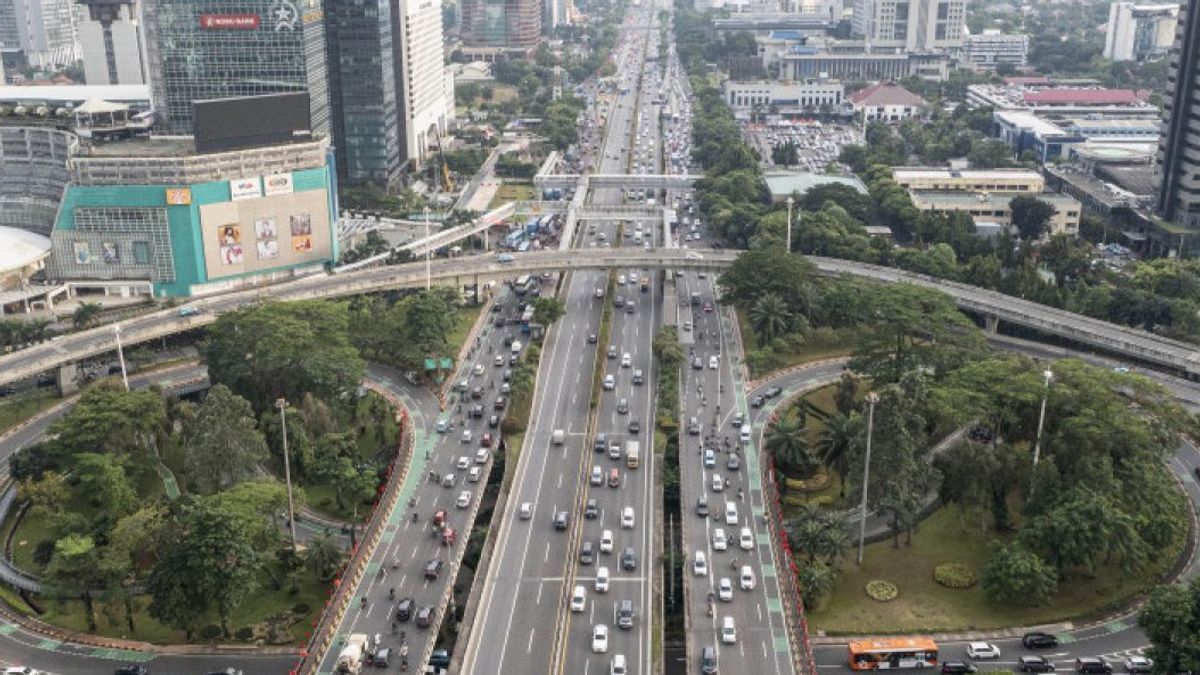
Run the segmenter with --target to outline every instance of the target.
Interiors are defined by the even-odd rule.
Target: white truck
[[[625,442],[627,467],[631,469],[638,467],[640,462],[640,444],[636,439]]]
[[[552,443],[555,445],[563,445],[565,441],[565,431],[562,429],[554,429],[552,433]]]
[[[346,643],[338,657],[336,664],[336,672],[342,674],[357,675],[361,671],[369,641],[368,635],[356,633],[349,636]]]

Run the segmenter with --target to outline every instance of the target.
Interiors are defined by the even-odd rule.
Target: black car
[[[1056,669],[1054,665],[1041,656],[1026,655],[1018,657],[1017,665],[1019,672],[1034,672],[1038,673],[1049,672],[1054,672]]]
[[[594,440],[593,446],[594,452],[605,452],[607,449],[607,442],[604,434],[597,434]]]
[[[768,399],[776,397],[782,393],[782,389],[778,387],[772,387],[763,392],[763,396]]]
[[[493,323],[495,327],[503,328],[506,324],[506,319],[502,316],[497,316]]]
[[[943,661],[941,668],[941,672],[945,675],[957,675],[977,672],[977,667],[970,663],[959,661]]]
[[[443,668],[448,668],[450,664],[450,657],[447,651],[443,649],[439,649],[433,651],[429,659],[428,664],[432,666]]]
[[[631,546],[623,550],[621,558],[621,565],[623,570],[631,571],[636,569],[637,559],[635,551]]]
[[[599,515],[599,511],[597,501],[596,499],[588,499],[585,506],[584,517],[587,519],[596,519]]]
[[[1082,673],[1098,673],[1106,675],[1111,675],[1113,672],[1113,668],[1108,662],[1101,658],[1093,657],[1081,657],[1076,659],[1075,666],[1076,671]]]
[[[425,565],[424,574],[425,578],[431,580],[436,580],[439,576],[444,564],[441,559],[432,559]]]
[[[417,612],[415,622],[418,627],[425,628],[429,627],[431,625],[434,612],[434,607],[430,606],[424,606]]]
[[[483,395],[483,389],[480,385],[472,389],[471,394],[471,399],[476,400],[480,400]]]
[[[595,561],[595,550],[592,541],[583,541],[580,552],[580,564],[585,565],[592,565]]]
[[[396,619],[399,621],[407,621],[411,619],[415,606],[415,599],[411,597],[407,597],[400,600],[396,609]]]
[[[1057,647],[1059,643],[1058,638],[1054,635],[1042,632],[1031,632],[1023,635],[1022,640],[1022,644],[1026,649],[1043,648],[1050,648]]]
[[[475,404],[472,408],[471,413],[473,418],[477,419],[481,419],[484,414],[484,409],[482,404]]]
[[[702,517],[707,517],[709,514],[709,506],[706,497],[702,496],[697,499],[696,514]]]
[[[148,675],[149,671],[145,666],[133,664],[116,668],[114,675]]]
[[[751,406],[754,408],[761,408],[765,401],[764,397],[760,395],[751,398]]]

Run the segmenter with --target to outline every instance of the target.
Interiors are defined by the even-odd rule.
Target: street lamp
[[[860,566],[863,560],[865,541],[865,531],[867,516],[867,504],[872,437],[873,431],[873,415],[875,406],[879,399],[878,395],[874,392],[869,392],[866,397],[869,407],[867,436],[864,463],[863,480],[863,491],[861,504],[860,525],[860,537],[857,561]]]
[[[426,290],[429,290],[431,286],[431,257],[432,247],[429,242],[430,234],[430,223],[429,219],[430,215],[429,207],[425,206],[423,210],[424,214],[425,226],[426,261],[425,270],[426,274],[425,285]]]
[[[1043,429],[1049,389],[1053,376],[1053,372],[1048,369],[1043,372],[1045,387],[1040,409],[1039,419],[1036,436],[1032,463],[1035,468],[1039,462],[1040,454],[1040,439]]]
[[[786,245],[785,252],[790,253],[791,230],[792,226],[792,209],[795,201],[793,197],[789,196],[786,201],[788,210],[787,212],[786,235]]]
[[[113,328],[116,340],[118,356],[120,365],[123,383],[126,391],[129,392],[129,385],[125,360],[123,355],[123,351],[121,339],[121,329],[119,324],[114,324]]]
[[[291,543],[293,554],[297,553],[296,532],[292,486],[290,478],[290,465],[287,436],[286,417],[286,411],[287,403],[286,399],[281,397],[276,400],[276,407],[280,410],[281,420],[281,430],[283,454],[288,501],[288,527],[291,537]]]

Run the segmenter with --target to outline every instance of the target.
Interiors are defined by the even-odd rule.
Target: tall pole
[[[425,287],[428,291],[431,286],[431,258],[432,248],[429,242],[430,235],[430,223],[429,219],[430,215],[429,208],[427,205],[424,209],[426,250],[425,281]]]
[[[114,324],[113,328],[116,340],[118,355],[124,387],[127,392],[129,391],[129,383],[127,375],[126,363],[123,354],[123,349],[121,339],[121,329],[119,324]]]
[[[288,447],[286,420],[286,409],[287,403],[284,398],[278,398],[276,404],[281,416],[282,443],[288,502],[288,527],[290,534],[293,554],[297,553],[296,533],[292,484],[290,478],[290,463]]]
[[[787,210],[786,237],[786,246],[785,250],[787,253],[791,253],[790,241],[791,243],[792,214],[792,210],[794,203],[794,198],[790,195],[787,199]]]
[[[863,491],[861,504],[860,537],[857,561],[860,566],[863,561],[865,542],[865,531],[867,516],[867,503],[873,427],[873,415],[875,406],[879,399],[878,395],[874,391],[867,394],[866,399],[869,405],[868,424],[863,476]]]
[[[1043,372],[1045,380],[1045,387],[1043,397],[1040,408],[1039,420],[1035,440],[1035,444],[1032,463],[1035,468],[1039,462],[1040,454],[1040,439],[1044,424],[1049,388],[1054,373],[1048,369]]]

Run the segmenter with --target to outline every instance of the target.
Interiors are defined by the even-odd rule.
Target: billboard
[[[258,176],[251,178],[247,178],[232,180],[229,183],[231,198],[233,201],[244,199],[256,198],[262,196],[261,180]]]
[[[199,19],[200,28],[207,30],[250,30],[257,29],[260,24],[260,17],[256,14],[200,14]]]
[[[198,152],[212,152],[259,147],[311,140],[310,100],[307,92],[296,92],[221,99],[193,101],[195,147]]]
[[[291,266],[324,262],[333,256],[333,225],[329,212],[328,189],[298,191],[250,199],[202,204],[199,209],[206,278],[211,280]],[[89,252],[93,260],[99,256]]]
[[[178,188],[165,188],[165,200],[168,205],[189,205],[193,202],[190,188],[184,187]]]
[[[292,173],[286,173],[282,174],[275,174],[264,176],[263,181],[265,190],[264,195],[269,196],[291,193],[294,187]]]

